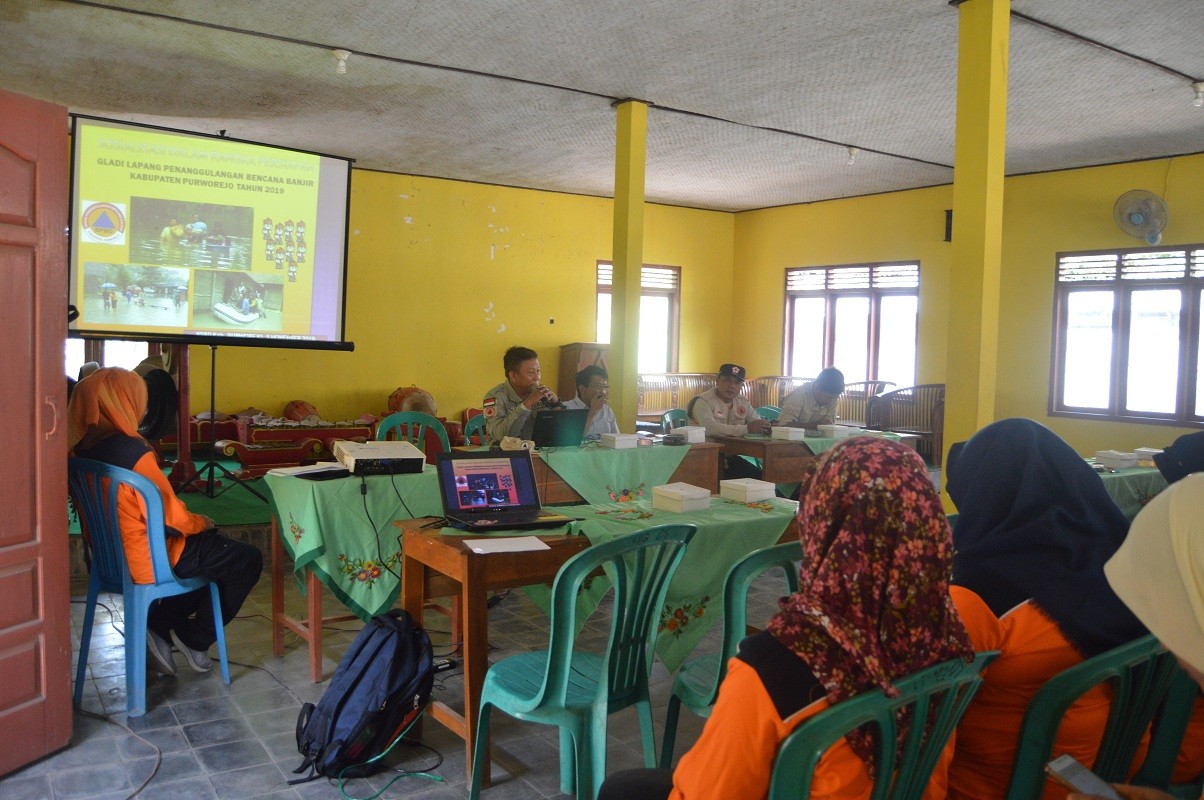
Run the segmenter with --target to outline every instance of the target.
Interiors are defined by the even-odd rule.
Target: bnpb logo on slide
[[[124,245],[126,237],[126,216],[125,205],[106,202],[91,202],[85,201],[82,219],[83,240],[87,242]]]

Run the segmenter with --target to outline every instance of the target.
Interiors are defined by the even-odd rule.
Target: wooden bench
[[[840,424],[866,427],[868,403],[871,398],[894,387],[895,383],[886,381],[864,381],[845,384],[845,389],[839,399],[837,410]]]

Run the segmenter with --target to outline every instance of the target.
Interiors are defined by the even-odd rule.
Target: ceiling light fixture
[[[859,148],[851,146],[847,147],[848,154],[848,158],[846,164],[850,166],[854,165],[856,157],[859,152]]]
[[[331,50],[338,60],[336,67],[336,74],[345,74],[347,70],[346,64],[347,58],[352,54],[351,51],[343,49],[336,49]]]
[[[1193,105],[1196,107],[1204,107],[1204,81],[1198,81],[1191,84],[1194,91],[1194,98]]]

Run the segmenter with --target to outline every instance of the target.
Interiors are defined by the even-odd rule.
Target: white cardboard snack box
[[[673,429],[672,433],[686,435],[688,443],[700,443],[705,442],[706,436],[706,429],[701,426],[684,426]]]
[[[817,425],[818,430],[828,438],[842,439],[850,436],[859,431],[859,429],[854,427],[839,425]]]
[[[771,431],[771,438],[781,440],[800,441],[806,438],[806,430],[801,428],[782,426],[774,426]]]
[[[1118,469],[1136,466],[1137,460],[1137,454],[1130,452],[1121,452],[1113,450],[1103,450],[1095,452],[1095,460],[1099,463],[1110,469]]]
[[[654,509],[677,512],[704,510],[710,507],[710,492],[704,488],[681,482],[652,487],[652,505]]]
[[[775,495],[775,484],[761,480],[749,478],[729,479],[720,481],[720,497],[744,503],[757,502],[772,499]]]
[[[603,447],[613,449],[627,449],[637,447],[638,442],[636,434],[610,433],[605,433],[601,435],[601,442]]]

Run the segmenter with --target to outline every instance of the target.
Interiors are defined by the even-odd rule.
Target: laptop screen
[[[458,515],[503,510],[539,510],[540,502],[530,453],[524,450],[514,451],[495,451],[452,451],[438,454],[437,461],[438,478],[445,515]]]
[[[583,438],[588,409],[576,409],[558,408],[536,410],[532,438],[537,448],[541,449],[553,447],[575,447],[581,445]]]

